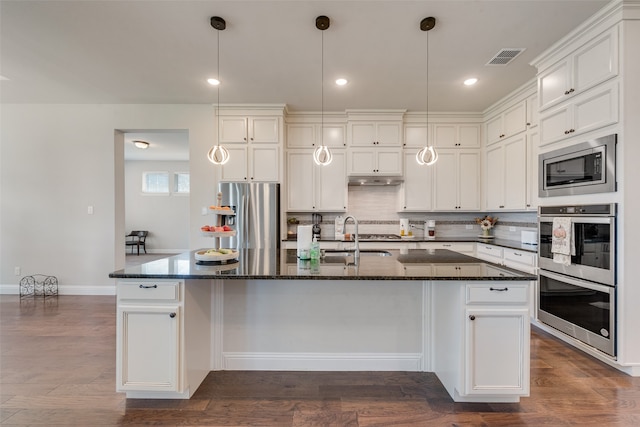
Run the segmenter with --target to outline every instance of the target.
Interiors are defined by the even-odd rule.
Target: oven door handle
[[[602,285],[587,281],[555,273],[545,270],[539,269],[539,275],[562,282],[570,284],[576,286],[600,292],[611,294],[613,293],[614,288],[606,285]]]
[[[539,216],[539,223],[552,223],[554,217],[566,217],[570,219],[572,223],[578,222],[579,223],[609,224],[613,222],[614,217],[609,216],[605,217],[589,217],[573,216],[565,214],[557,214],[559,215],[547,216]]]

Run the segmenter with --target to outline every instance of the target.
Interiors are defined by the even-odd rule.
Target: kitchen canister
[[[401,219],[400,220],[400,228],[399,232],[400,236],[405,236],[409,235],[410,228],[409,227],[409,219],[403,218]]]
[[[304,260],[310,259],[310,252],[312,240],[312,225],[299,225],[297,228],[297,258]]]

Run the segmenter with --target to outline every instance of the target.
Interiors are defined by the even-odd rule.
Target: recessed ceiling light
[[[210,85],[215,86],[219,85],[220,83],[220,81],[214,78],[210,78],[206,80]]]
[[[347,79],[342,78],[338,78],[335,83],[340,86],[343,86],[347,84],[348,83]]]
[[[149,143],[145,141],[138,140],[134,140],[132,141],[135,146],[136,147],[140,149],[146,149],[149,147]]]
[[[470,86],[475,84],[479,80],[476,78],[469,78],[464,81],[464,85]]]

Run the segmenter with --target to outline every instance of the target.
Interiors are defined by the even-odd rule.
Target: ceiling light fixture
[[[335,81],[335,82],[337,85],[342,86],[346,85],[348,82],[348,80],[343,78],[340,78]]]
[[[206,80],[210,85],[214,86],[218,86],[220,83],[220,81],[214,78],[210,78]]]
[[[434,146],[429,144],[428,130],[429,120],[429,34],[428,32],[435,27],[436,21],[435,17],[426,17],[420,23],[420,29],[426,32],[426,78],[427,85],[426,96],[427,103],[426,120],[427,127],[426,138],[426,144],[416,155],[416,160],[419,165],[425,165],[429,166],[434,164],[438,160],[438,155]]]
[[[150,144],[148,142],[139,140],[134,140],[132,141],[135,147],[139,149],[146,149],[148,148]]]
[[[464,85],[469,86],[474,85],[479,80],[476,78],[470,78],[463,81]]]
[[[324,146],[324,30],[328,29],[330,25],[330,19],[326,16],[318,16],[316,19],[316,28],[321,30],[321,124],[320,133],[321,145],[314,151],[313,158],[316,164],[325,166],[330,164],[332,161],[332,154],[328,147]]]
[[[219,80],[215,79],[208,79],[211,80],[215,80],[219,83],[216,86],[217,99],[216,120],[217,120],[216,129],[217,136],[216,139],[216,144],[209,151],[207,156],[210,162],[216,165],[224,165],[229,159],[229,153],[227,149],[220,145],[220,118],[219,120],[220,111]],[[217,39],[217,77],[220,78],[220,45],[219,36],[220,32],[226,28],[226,22],[222,17],[213,16],[210,21],[211,26],[216,29]]]

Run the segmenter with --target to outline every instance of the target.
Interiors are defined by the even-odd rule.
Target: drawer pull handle
[[[522,254],[518,253],[514,253],[515,256],[522,256]]]
[[[170,313],[169,316],[170,318],[174,318],[176,317],[176,313],[174,312]]]
[[[508,288],[507,287],[503,288],[495,288],[491,287],[490,290],[491,291],[500,291],[498,292],[508,291]]]
[[[159,286],[157,285],[141,285],[143,284],[139,285],[139,288],[143,289],[147,289],[156,288]]]
[[[474,315],[470,315],[469,318],[469,319],[473,321],[474,319],[475,321],[475,316]]]

